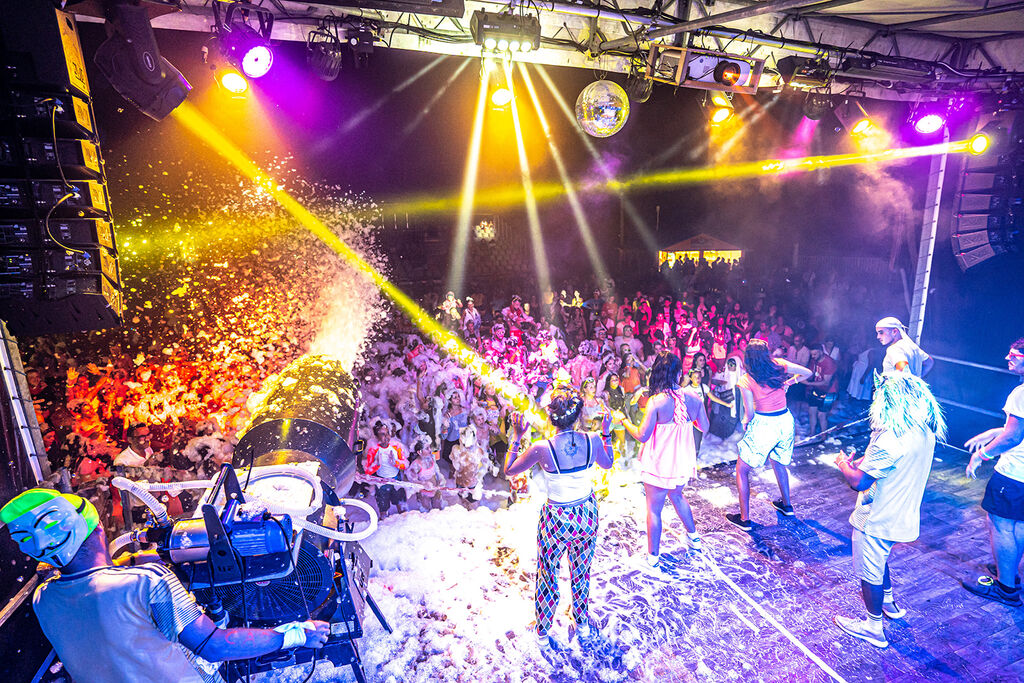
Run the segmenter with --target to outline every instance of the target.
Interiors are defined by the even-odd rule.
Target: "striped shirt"
[[[101,567],[76,574],[50,579],[38,588],[34,597],[34,608],[43,631],[76,683],[133,683],[141,681],[165,681],[177,683],[211,683],[222,680],[217,674],[209,674],[196,666],[194,654],[178,642],[179,633],[201,615],[198,605],[171,570],[161,564],[153,563],[131,568]]]

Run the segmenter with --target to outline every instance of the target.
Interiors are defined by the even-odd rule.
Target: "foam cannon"
[[[111,544],[111,555],[134,540],[153,544],[212,617],[235,626],[274,626],[296,620],[316,619],[331,622],[331,635],[320,654],[304,648],[221,665],[221,674],[230,683],[246,675],[310,662],[316,657],[329,659],[335,666],[351,665],[358,681],[364,681],[354,640],[362,636],[362,615],[367,604],[387,631],[391,630],[366,590],[370,560],[358,543],[376,530],[377,514],[362,501],[338,497],[351,487],[357,463],[352,449],[358,393],[352,378],[339,362],[323,356],[306,356],[290,364],[268,386],[235,450],[234,465],[225,465],[213,480],[156,484],[116,478],[111,483],[136,495],[154,512],[152,525],[126,533]],[[170,521],[152,490],[205,489],[193,518]]]

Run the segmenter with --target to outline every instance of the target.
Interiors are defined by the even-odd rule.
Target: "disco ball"
[[[599,80],[588,85],[581,92],[576,102],[575,111],[578,122],[584,131],[593,137],[604,138],[615,134],[624,126],[629,114],[629,100],[626,93],[621,86],[611,81]]]

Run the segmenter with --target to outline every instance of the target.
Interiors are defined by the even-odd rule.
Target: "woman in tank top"
[[[813,376],[809,369],[782,359],[772,359],[768,344],[762,340],[752,339],[745,350],[746,373],[737,382],[743,401],[744,436],[740,443],[736,469],[736,475],[740,512],[725,515],[728,521],[746,532],[754,528],[749,518],[750,471],[763,466],[770,461],[780,489],[781,499],[772,502],[773,507],[784,516],[794,516],[789,493],[789,481],[787,467],[791,462],[795,437],[794,416],[787,410],[786,391],[788,386]]]
[[[548,499],[541,509],[538,527],[538,562],[535,606],[536,610],[538,647],[545,656],[560,648],[558,642],[549,635],[559,601],[558,570],[562,554],[568,554],[570,568],[573,617],[581,644],[587,646],[597,641],[597,630],[590,625],[588,607],[590,570],[596,545],[598,510],[591,470],[595,464],[604,469],[612,467],[611,414],[601,415],[601,433],[576,431],[583,407],[583,399],[574,387],[563,383],[551,391],[547,412],[556,433],[549,439],[539,441],[520,454],[525,425],[523,415],[515,415],[511,420],[512,443],[505,464],[505,472],[510,477],[527,471],[538,464],[548,484]]]
[[[683,494],[683,487],[696,473],[696,451],[692,423],[705,433],[709,425],[703,401],[693,393],[680,387],[682,364],[678,356],[668,353],[658,355],[651,369],[649,384],[650,399],[647,405],[641,425],[636,427],[620,412],[616,416],[630,435],[643,444],[640,456],[642,480],[644,484],[647,504],[648,564],[653,567],[663,566],[660,551],[660,540],[662,527],[661,514],[667,496],[687,530],[690,548],[700,550],[700,537],[696,530],[691,510]]]

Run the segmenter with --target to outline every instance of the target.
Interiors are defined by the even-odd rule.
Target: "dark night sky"
[[[349,58],[336,82],[322,82],[306,68],[303,45],[291,43],[277,46],[273,71],[255,84],[256,96],[241,104],[226,100],[217,91],[208,67],[201,63],[200,49],[210,38],[205,34],[158,30],[161,51],[195,86],[190,99],[245,151],[255,156],[292,155],[305,178],[365,193],[377,202],[418,193],[442,196],[459,194],[478,85],[479,60],[472,60],[413,131],[407,128],[465,59],[377,48],[365,69],[356,69]],[[664,189],[630,196],[646,223],[655,228],[656,205],[662,207],[658,240],[663,245],[699,232],[709,232],[749,247],[789,253],[795,240],[803,249],[888,254],[890,238],[877,216],[879,199],[891,193],[873,187],[858,170],[838,169],[828,173]],[[708,164],[705,128],[697,91],[656,86],[648,103],[634,104],[625,129],[610,138],[591,141],[621,176],[640,171]],[[225,164],[170,119],[154,123],[126,104],[96,72],[90,74],[115,198],[121,195],[120,179],[158,158],[208,173],[225,173]],[[798,97],[777,101],[734,147],[729,162],[775,157],[786,147],[801,117]],[[478,185],[482,187],[520,183],[515,139],[509,114],[493,113],[486,122]],[[533,79],[571,178],[582,180],[594,177],[594,162],[536,74]],[[520,87],[520,108],[534,182],[555,181],[559,178],[524,90]],[[586,197],[586,213],[601,241],[613,242],[619,226],[619,205],[614,197]],[[596,77],[588,70],[550,67],[548,72],[571,107],[579,91]],[[822,120],[809,147],[815,153],[847,152],[845,134],[836,133],[834,121]],[[546,231],[557,232],[573,222],[566,201],[542,205],[541,219]],[[906,196],[918,194],[928,162],[916,162],[892,169],[884,178],[907,179]],[[104,36],[100,25],[85,24],[82,31],[87,59]],[[436,62],[427,73],[399,93],[393,91],[412,75]],[[455,219],[434,217],[433,224],[452,225]],[[774,96],[758,97],[762,106]],[[663,153],[674,146],[678,149],[666,158]]]

